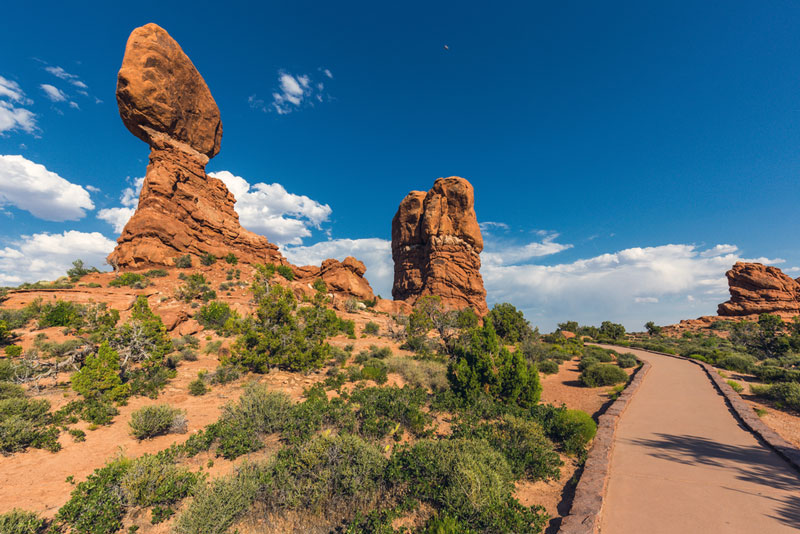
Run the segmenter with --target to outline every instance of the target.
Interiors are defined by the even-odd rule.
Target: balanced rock
[[[737,262],[726,274],[732,299],[718,306],[718,315],[726,317],[740,317],[767,313],[780,315],[786,318],[800,315],[800,277],[796,281],[777,268],[756,263]]]
[[[392,295],[397,300],[404,300],[413,304],[421,295],[439,295],[446,306],[457,309],[470,307],[482,315],[487,313],[486,294],[480,272],[480,253],[484,247],[474,208],[474,189],[468,181],[460,177],[438,178],[429,192],[412,191],[403,199],[392,222],[392,254],[394,262],[394,280]]]
[[[171,265],[174,258],[187,254],[198,256],[209,253],[220,257],[232,252],[244,263],[286,263],[276,247],[264,237],[243,229],[234,208],[235,198],[220,180],[205,175],[205,164],[219,152],[222,132],[219,110],[203,78],[175,40],[163,29],[152,23],[134,30],[129,38],[118,77],[117,100],[121,118],[128,130],[151,146],[150,161],[136,212],[126,225],[115,249],[109,256],[109,263],[117,268],[135,268],[153,265]]]

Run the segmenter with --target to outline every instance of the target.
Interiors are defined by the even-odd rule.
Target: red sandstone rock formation
[[[404,300],[412,304],[419,297],[425,295],[440,295],[445,305],[458,309],[470,307],[483,316],[488,310],[485,298],[486,294],[480,272],[480,253],[484,247],[474,208],[474,189],[467,180],[458,177],[438,178],[429,192],[412,191],[402,201],[392,222],[392,252],[395,268],[395,273],[392,294],[396,300]]]
[[[731,296],[730,300],[718,306],[718,315],[726,317],[740,317],[765,313],[777,314],[787,318],[800,315],[800,278],[794,280],[777,268],[756,263],[737,262],[726,274],[728,280]]]
[[[295,268],[295,272],[301,282],[313,283],[316,279],[322,279],[326,284],[329,292],[352,297],[362,300],[371,300],[375,298],[372,288],[364,277],[366,270],[365,265],[354,257],[348,256],[343,262],[333,259],[324,260],[321,267],[307,266]]]
[[[114,267],[134,268],[156,265],[171,265],[174,258],[187,254],[198,256],[207,253],[222,257],[232,251],[244,263],[286,263],[275,246],[265,238],[242,228],[234,208],[235,199],[221,181],[206,175],[205,164],[219,152],[222,132],[219,110],[202,77],[178,44],[165,30],[153,23],[134,30],[129,38],[118,78],[117,99],[121,118],[130,131],[151,146],[150,159],[137,210],[122,232],[117,246],[108,259]]]

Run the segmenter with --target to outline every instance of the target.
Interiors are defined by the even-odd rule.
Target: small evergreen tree
[[[99,348],[97,354],[88,356],[79,371],[72,376],[71,380],[73,389],[87,399],[96,400],[105,399],[119,401],[129,396],[129,387],[123,384],[120,375],[120,358],[118,353],[110,347],[105,341]]]

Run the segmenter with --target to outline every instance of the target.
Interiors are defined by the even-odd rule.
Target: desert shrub
[[[491,321],[487,320],[483,327],[478,327],[468,330],[454,347],[454,356],[448,365],[448,378],[452,391],[466,399],[473,399],[484,392],[488,392],[497,399],[524,407],[528,407],[537,403],[541,393],[541,386],[538,373],[534,364],[529,363],[519,351],[512,353],[500,345]]]
[[[189,383],[188,389],[190,394],[194,396],[201,396],[207,393],[208,389],[205,382],[202,378],[198,378]]]
[[[595,357],[590,355],[591,356],[583,356],[580,361],[578,365],[578,369],[582,372],[588,368],[595,365],[599,364],[599,360]]]
[[[82,367],[71,378],[72,388],[86,399],[100,400],[105,399],[116,401],[122,400],[130,395],[130,385],[122,383],[120,375],[120,355],[110,347],[107,343],[103,343],[99,348],[96,355],[88,355]]]
[[[317,278],[312,284],[312,288],[316,291],[322,293],[327,293],[328,289],[327,288],[327,284],[321,278]]]
[[[352,514],[374,504],[384,487],[384,471],[388,462],[379,447],[366,442],[359,437],[345,434],[334,436],[318,436],[305,443],[281,450],[270,467],[259,497],[267,509],[272,511],[299,510],[316,513],[334,510],[347,511]]]
[[[375,358],[371,358],[365,362],[361,370],[361,377],[366,380],[372,380],[380,385],[387,381],[388,366],[382,360]]]
[[[0,533],[7,534],[38,534],[44,531],[46,521],[36,513],[15,508],[10,511],[0,515]]]
[[[146,277],[142,274],[130,272],[126,272],[119,275],[111,281],[109,282],[109,286],[116,287],[129,286],[131,287],[137,284],[146,282]]]
[[[728,385],[737,393],[741,393],[744,389],[742,385],[737,382],[733,380],[727,380]]]
[[[0,400],[3,400],[11,398],[20,398],[25,396],[24,390],[20,385],[14,384],[10,382],[0,381]]]
[[[188,254],[172,259],[176,267],[183,269],[192,267],[192,257]]]
[[[239,517],[250,508],[260,488],[263,468],[250,464],[246,464],[236,468],[233,474],[216,479],[208,484],[202,484],[195,492],[195,496],[184,512],[179,516],[175,524],[174,530],[175,534],[224,534]]]
[[[79,280],[84,276],[91,273],[96,273],[100,271],[95,267],[87,268],[84,263],[80,258],[72,262],[73,267],[67,270],[66,274],[73,283]]]
[[[629,353],[620,354],[617,358],[617,365],[622,368],[629,368],[634,367],[638,364],[638,360],[633,354]]]
[[[627,381],[628,377],[627,373],[619,367],[612,365],[598,363],[587,368],[582,371],[579,378],[583,385],[590,387],[596,387],[612,385]]]
[[[290,267],[286,265],[278,265],[276,269],[277,273],[287,280],[291,281],[294,280],[294,273]]]
[[[166,277],[168,276],[168,272],[166,270],[162,269],[152,269],[145,272],[144,276],[148,278],[157,278]]]
[[[505,303],[495,304],[486,317],[492,322],[498,336],[506,343],[511,344],[516,343],[531,336],[532,332],[530,325],[524,317],[523,313],[515,308],[512,304]]]
[[[425,388],[434,391],[445,391],[448,387],[446,365],[439,362],[427,360],[417,360],[406,357],[396,356],[386,360],[387,368],[388,372],[400,374],[410,386]]]
[[[18,345],[9,345],[4,348],[4,352],[6,357],[13,358],[21,356],[23,351],[22,346]]]
[[[772,400],[778,407],[782,407],[800,412],[800,383],[794,382],[787,382],[761,386],[751,386],[752,394]]]
[[[120,489],[126,504],[130,506],[150,507],[156,505],[172,505],[187,496],[198,481],[199,476],[157,455],[145,454],[131,462],[120,480]]]
[[[437,514],[429,519],[425,526],[424,530],[422,530],[422,534],[478,534],[475,530],[468,528],[467,524],[447,514]]]
[[[53,425],[53,418],[49,412],[50,402],[44,399],[31,399],[15,396],[0,400],[0,453],[4,454],[22,451],[29,447],[42,448],[54,452],[60,450],[60,445],[57,440],[59,433],[58,428]]]
[[[755,358],[751,356],[743,354],[728,353],[722,356],[715,361],[715,366],[728,370],[746,373],[750,371],[755,363]]]
[[[82,307],[78,304],[66,301],[59,300],[52,304],[46,304],[42,306],[41,313],[39,317],[38,324],[38,328],[59,327],[68,327],[76,325],[80,323]]]
[[[349,400],[358,406],[356,416],[359,422],[359,433],[364,436],[379,439],[392,433],[397,440],[401,437],[403,428],[407,429],[416,436],[422,436],[431,419],[421,408],[425,404],[426,396],[424,390],[410,387],[399,388],[395,387],[374,387],[353,390]]]
[[[379,332],[379,326],[376,322],[369,321],[364,327],[362,332],[368,335],[377,335]]]
[[[291,401],[284,393],[270,391],[265,385],[253,385],[248,387],[237,402],[226,405],[218,422],[213,425],[212,434],[219,438],[218,454],[228,459],[232,459],[246,453],[258,450],[263,446],[261,436],[279,432],[283,429],[290,415],[293,406]]]
[[[210,376],[208,381],[212,384],[225,384],[231,382],[240,378],[241,374],[239,370],[236,367],[228,365],[220,365]]]
[[[620,324],[609,322],[611,321],[603,321],[599,329],[599,338],[604,338],[614,340],[619,340],[624,338],[626,332],[624,326]]]
[[[532,408],[531,412],[535,419],[541,423],[548,437],[561,445],[564,451],[569,454],[579,454],[583,453],[588,442],[596,435],[597,425],[590,415],[580,410],[569,410],[564,407],[558,408],[551,405],[540,405]]]
[[[235,255],[233,252],[227,254],[224,258],[225,262],[231,265],[235,265],[238,264],[238,259]]]
[[[512,496],[514,476],[504,456],[492,448],[486,440],[452,439],[448,440],[421,440],[412,447],[402,449],[392,457],[391,474],[407,485],[410,496],[426,503],[477,530],[497,533],[520,534],[540,532],[544,525],[547,515],[538,513],[538,507],[525,508]]]
[[[210,266],[214,264],[217,260],[216,256],[210,253],[205,253],[207,254],[202,255],[200,259],[202,265],[206,266]]]
[[[202,306],[196,316],[199,323],[206,328],[210,328],[223,335],[227,335],[231,334],[235,331],[238,318],[238,314],[226,303],[217,301],[212,301]]]
[[[85,481],[78,484],[76,488],[72,491],[70,499],[58,512],[54,521],[61,525],[68,525],[72,532],[91,534],[112,534],[122,528],[122,521],[125,511],[125,505],[120,486],[122,478],[131,464],[130,460],[123,458],[117,458],[101,468],[97,469]]]
[[[119,411],[109,402],[102,400],[88,399],[79,405],[79,410],[81,417],[86,421],[98,425],[105,425],[111,423],[114,416],[118,415]]]
[[[231,362],[254,372],[267,372],[272,366],[293,371],[305,371],[319,367],[330,358],[331,349],[324,339],[341,326],[333,310],[323,309],[319,306],[304,308],[302,317],[303,321],[302,327],[295,313],[297,302],[291,291],[278,285],[262,288],[254,283],[254,294],[259,305],[253,317],[243,322],[242,328],[243,332],[234,345]]]
[[[559,365],[556,361],[552,360],[543,360],[536,365],[539,371],[545,374],[556,374],[559,370]]]
[[[176,298],[188,302],[195,300],[209,301],[216,298],[216,294],[203,274],[199,273],[193,273],[184,277],[185,282],[176,289]]]
[[[756,366],[752,369],[753,374],[761,381],[769,383],[776,382],[800,382],[800,369],[790,369],[769,365],[762,365]]]
[[[171,433],[182,433],[186,431],[186,419],[184,413],[180,409],[174,408],[166,404],[146,406],[133,412],[129,424],[132,433],[138,440],[148,439],[160,435]]]

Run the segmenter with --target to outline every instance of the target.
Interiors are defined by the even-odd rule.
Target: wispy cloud
[[[66,72],[62,67],[58,66],[48,66],[44,67],[46,71],[60,79],[68,82],[74,86],[84,90],[88,89],[88,87],[84,82],[80,80],[79,76]]]
[[[144,176],[137,178],[127,178],[130,186],[124,189],[120,198],[121,206],[102,209],[97,213],[97,218],[111,224],[116,233],[121,233],[127,223],[133,215],[138,205],[139,196],[144,183]]]
[[[275,112],[281,115],[288,114],[306,105],[312,106],[316,103],[323,102],[328,96],[325,92],[325,84],[320,81],[314,80],[310,74],[293,74],[283,71],[278,72],[278,88],[272,92],[270,104],[256,94],[248,96],[248,102],[251,108],[267,112]],[[329,79],[334,78],[329,69],[319,69],[322,74]]]
[[[28,133],[35,133],[37,129],[36,122],[36,116],[34,113],[22,106],[26,106],[30,105],[34,102],[27,97],[17,82],[0,76],[0,136],[6,132],[20,129]]]
[[[48,84],[41,84],[40,87],[48,98],[53,102],[63,102],[67,100],[67,96],[64,92],[52,85]]]

